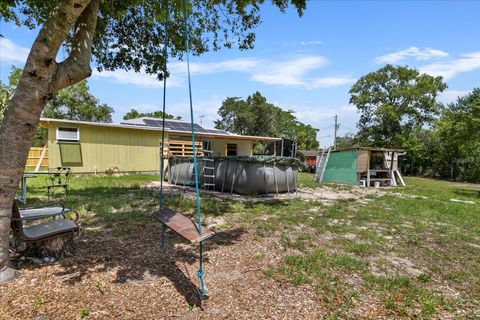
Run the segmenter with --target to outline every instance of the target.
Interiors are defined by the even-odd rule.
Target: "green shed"
[[[406,153],[401,149],[395,149],[363,147],[343,149],[329,151],[324,151],[317,160],[316,180],[321,182],[371,186],[396,186],[400,185],[405,186],[405,183],[399,170],[398,161],[398,156]]]

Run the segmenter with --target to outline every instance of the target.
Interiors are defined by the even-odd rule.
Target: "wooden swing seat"
[[[211,237],[215,234],[212,230],[202,226],[202,235],[200,236],[198,232],[198,224],[194,221],[187,217],[168,208],[163,208],[158,210],[153,213],[153,216],[166,226],[191,243],[195,243],[203,241]]]

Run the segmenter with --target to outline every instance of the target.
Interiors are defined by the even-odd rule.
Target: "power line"
[[[317,130],[319,130],[319,131],[331,128],[335,127],[332,125],[327,127],[325,127]]]

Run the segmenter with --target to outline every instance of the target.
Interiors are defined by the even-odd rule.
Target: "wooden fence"
[[[175,140],[166,140],[165,142],[163,154],[166,159],[169,156],[193,156],[193,150],[192,146],[191,141]],[[202,141],[196,141],[195,143],[197,156],[203,156],[202,145]]]
[[[38,171],[41,167],[48,168],[48,150],[47,146],[43,146],[45,147],[34,147],[30,148],[28,155],[26,166],[27,169],[33,169],[34,171]]]

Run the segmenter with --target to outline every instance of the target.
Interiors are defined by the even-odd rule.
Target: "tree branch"
[[[92,44],[95,31],[99,7],[99,0],[91,0],[91,1],[76,21],[74,34],[72,42],[72,50],[68,58],[62,62],[58,64],[58,68],[51,85],[51,92],[55,93],[64,88],[72,85],[90,76],[92,72],[90,66]]]
[[[59,0],[52,13],[43,26],[34,42],[30,53],[26,63],[26,67],[32,66],[34,70],[25,70],[31,74],[38,72],[35,69],[38,65],[42,69],[45,65],[48,67],[54,63],[58,51],[68,32],[79,16],[84,10],[91,0]]]

